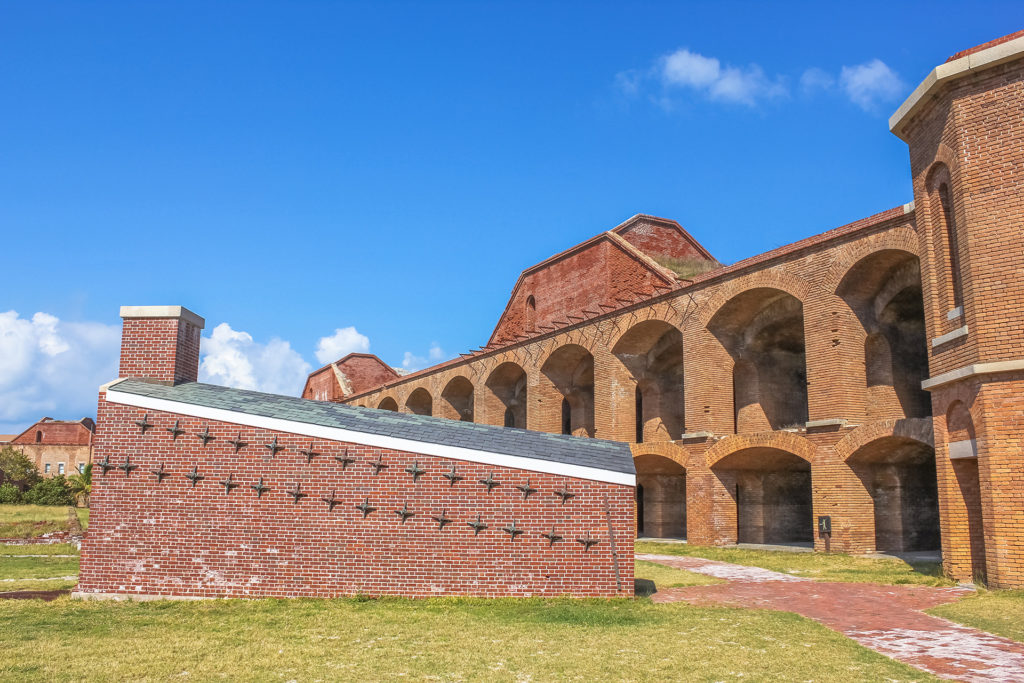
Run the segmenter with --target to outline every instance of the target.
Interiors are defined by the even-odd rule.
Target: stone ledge
[[[925,380],[921,382],[922,389],[930,391],[940,386],[972,377],[983,375],[1009,372],[1024,371],[1024,359],[1001,361],[968,365],[958,369],[947,372]]]
[[[124,319],[129,318],[175,318],[182,319],[200,329],[205,329],[205,319],[184,307],[180,306],[120,306],[120,317]]]
[[[931,344],[932,348],[935,348],[951,341],[968,335],[968,325],[963,325],[963,326],[946,334],[936,337],[931,340]]]

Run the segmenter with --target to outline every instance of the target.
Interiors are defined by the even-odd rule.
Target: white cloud
[[[358,332],[355,327],[350,326],[343,328],[337,328],[333,335],[321,338],[318,342],[315,355],[319,363],[326,364],[338,360],[348,354],[354,352],[367,353],[370,348],[370,341],[368,337]]]
[[[813,67],[804,71],[800,79],[800,84],[803,90],[810,92],[816,90],[827,90],[833,87],[835,83],[835,78],[823,69],[817,67]]]
[[[431,346],[426,357],[417,355],[412,352],[406,351],[404,354],[401,369],[407,372],[413,372],[424,368],[443,360],[445,354],[441,347],[435,342]]]
[[[95,415],[98,386],[117,377],[120,330],[119,326],[91,322],[65,323],[52,315],[38,311],[31,319],[22,318],[13,310],[0,314],[0,432],[17,433],[45,415],[60,419],[75,419]]]
[[[860,65],[842,67],[839,79],[840,85],[851,101],[863,109],[869,111],[874,109],[877,104],[893,100],[899,97],[905,90],[905,85],[898,75],[883,62],[877,58]]]
[[[712,100],[753,106],[761,100],[778,98],[787,94],[784,78],[779,77],[769,78],[758,64],[752,64],[745,67],[723,66],[717,58],[709,57],[682,48],[664,57],[660,64],[660,74],[662,82],[667,88],[686,88],[702,93]]]
[[[298,395],[311,368],[298,352],[291,348],[290,343],[275,337],[265,344],[256,343],[250,334],[232,329],[228,323],[221,323],[212,330],[211,336],[202,338],[199,380],[226,386],[281,394]]]

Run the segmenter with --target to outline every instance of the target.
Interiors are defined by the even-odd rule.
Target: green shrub
[[[0,485],[0,504],[19,504],[22,500],[22,495],[20,489],[16,486],[8,482]]]
[[[42,480],[25,493],[23,498],[25,503],[39,505],[75,505],[73,493],[69,484],[63,475],[57,475]]]
[[[20,490],[26,490],[39,482],[41,478],[33,462],[23,453],[9,445],[0,450],[0,470],[3,474],[3,479],[18,486]]]

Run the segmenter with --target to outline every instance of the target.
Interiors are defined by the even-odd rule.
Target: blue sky
[[[43,414],[70,419],[94,412],[96,386],[116,374],[118,305],[182,304],[207,318],[204,377],[216,382],[296,393],[306,372],[338,352],[369,349],[393,365],[414,368],[485,343],[520,270],[641,212],[676,219],[724,263],[734,261],[911,200],[906,146],[887,131],[887,117],[922,78],[949,54],[1024,27],[1024,5],[1013,3],[370,3],[249,2],[7,3],[0,11],[0,220],[7,259],[0,297],[0,432],[18,431]]]

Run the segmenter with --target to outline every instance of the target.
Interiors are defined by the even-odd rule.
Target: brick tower
[[[892,131],[909,145],[921,259],[929,358],[929,378],[922,383],[932,398],[944,563],[948,574],[962,581],[983,580],[993,587],[1024,586],[1024,305],[1024,131],[1024,30],[955,55],[933,70],[889,121]]]

